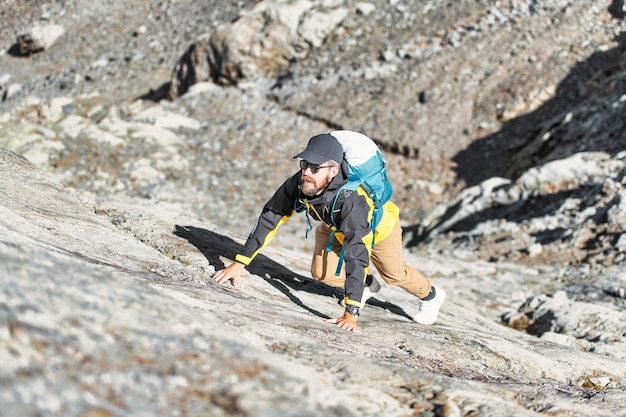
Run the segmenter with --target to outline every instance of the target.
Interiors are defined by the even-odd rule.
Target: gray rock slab
[[[139,206],[96,209],[53,181],[25,159],[5,149],[0,150],[0,261],[0,356],[4,365],[0,372],[2,415],[15,416],[104,413],[118,415],[188,414],[278,416],[338,415],[401,416],[417,411],[439,414],[444,409],[454,413],[487,416],[530,415],[543,408],[585,416],[618,415],[624,402],[625,361],[575,350],[506,328],[461,305],[453,290],[436,326],[418,326],[402,314],[402,306],[414,300],[398,289],[385,287],[379,299],[365,309],[358,333],[349,333],[325,323],[322,319],[342,313],[333,290],[306,277],[308,258],[296,252],[269,250],[250,270],[239,287],[217,286],[209,278],[211,271],[229,262],[227,254],[238,244],[238,238],[183,215]],[[604,384],[602,390],[585,388],[591,378]],[[453,280],[441,276],[440,285],[453,285]]]

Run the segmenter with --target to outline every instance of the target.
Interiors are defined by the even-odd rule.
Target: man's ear
[[[338,173],[340,168],[334,166],[330,168],[331,177],[334,178]]]

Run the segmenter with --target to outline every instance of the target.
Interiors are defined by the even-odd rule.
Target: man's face
[[[330,165],[330,160],[320,165],[311,164],[306,161],[301,161],[301,178],[302,182],[301,189],[306,196],[313,197],[322,194],[328,185],[332,180],[339,170],[335,167]]]

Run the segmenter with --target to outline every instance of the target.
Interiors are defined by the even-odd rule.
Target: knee
[[[320,268],[313,266],[311,269],[311,275],[314,280],[318,281],[322,281],[324,278],[323,270]]]

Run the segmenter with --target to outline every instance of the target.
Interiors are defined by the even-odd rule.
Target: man
[[[266,204],[247,240],[231,265],[215,273],[212,278],[219,284],[229,281],[236,286],[244,269],[264,247],[268,245],[279,227],[298,211],[306,211],[307,215],[321,222],[316,231],[316,238],[311,270],[313,278],[328,284],[344,288],[344,300],[345,310],[343,316],[325,320],[346,330],[356,331],[360,310],[371,295],[380,289],[380,285],[368,272],[371,260],[382,278],[390,285],[396,285],[421,299],[412,306],[413,311],[407,311],[417,323],[433,324],[446,297],[444,289],[434,287],[422,274],[403,262],[402,230],[400,224],[398,207],[390,201],[383,206],[384,212],[373,237],[368,219],[372,216],[373,202],[362,186],[355,190],[341,189],[348,177],[343,148],[333,133],[313,136],[305,149],[293,158],[299,158],[300,171],[284,182]],[[340,226],[331,241],[332,250],[328,250],[333,225]],[[342,256],[344,261],[337,276],[336,270]],[[341,193],[337,204],[333,205],[337,193]],[[372,238],[375,244],[372,248]]]

